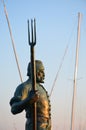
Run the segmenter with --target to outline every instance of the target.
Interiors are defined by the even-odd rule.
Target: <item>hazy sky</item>
[[[51,96],[52,114],[52,124],[53,130],[60,129],[58,130],[63,130],[63,127],[66,127],[66,130],[69,130],[70,126],[71,113],[71,109],[73,89],[73,84],[75,64],[75,60],[77,36],[78,16],[78,12],[82,12],[81,28],[80,43],[79,54],[79,58],[77,84],[76,110],[75,117],[75,126],[81,126],[86,128],[86,74],[86,63],[85,59],[86,53],[86,42],[85,44],[86,38],[86,0],[41,0],[5,0],[5,2],[11,27],[14,40],[19,63],[23,80],[24,82],[27,78],[26,74],[27,72],[27,65],[30,60],[30,48],[28,44],[28,38],[27,19],[32,20],[30,19],[36,18],[37,35],[37,43],[35,49],[35,55],[36,59],[40,59],[44,62],[46,77],[44,85],[48,92],[50,93],[55,77],[60,65],[67,45],[68,45],[68,49],[63,62],[61,70],[60,70],[58,78],[54,87],[53,92]],[[0,86],[1,90],[0,97],[0,130],[24,130],[25,120],[25,114],[24,112],[15,116],[11,114],[10,109],[9,102],[14,93],[16,86],[21,83],[15,59],[10,36],[6,18],[4,12],[4,8],[1,0],[0,1],[0,60]]]

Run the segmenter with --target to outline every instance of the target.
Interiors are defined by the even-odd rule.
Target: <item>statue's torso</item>
[[[37,89],[39,94],[39,98],[37,102],[37,125],[38,129],[36,130],[41,130],[44,128],[50,127],[49,125],[50,123],[51,117],[50,113],[51,115],[50,111],[51,107],[50,109],[50,104],[49,97],[47,92],[42,85],[38,84],[36,84],[36,89]],[[20,96],[21,100],[23,100],[28,97],[29,94],[32,89],[31,82],[27,81],[24,83],[19,87],[18,88],[15,93],[15,96]],[[30,105],[25,109],[26,113],[26,117],[27,119],[26,126],[26,130],[29,130],[28,128],[31,126],[32,126],[33,122],[33,107],[34,106]],[[45,130],[49,130],[51,129],[43,129]],[[31,128],[30,130],[33,130]]]

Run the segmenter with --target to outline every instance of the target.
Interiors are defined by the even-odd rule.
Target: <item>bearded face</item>
[[[36,71],[36,81],[40,83],[44,83],[45,75],[44,71],[44,67],[42,67]]]
[[[36,60],[36,82],[40,83],[44,83],[45,76],[43,63],[39,60]],[[27,77],[28,75],[31,79],[31,63],[29,63],[27,70]]]

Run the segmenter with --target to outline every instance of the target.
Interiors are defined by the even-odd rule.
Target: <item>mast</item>
[[[23,82],[22,75],[21,74],[20,67],[18,61],[18,59],[16,51],[13,37],[11,29],[10,22],[8,18],[8,14],[4,0],[2,0],[3,5],[4,7],[4,11],[6,18],[9,30],[12,43],[12,45],[13,49],[16,62],[19,74],[21,82]]]
[[[80,32],[81,18],[81,13],[78,13],[78,26],[77,37],[76,50],[76,56],[75,65],[74,78],[73,92],[72,102],[72,106],[71,119],[71,126],[70,130],[74,130],[74,126],[75,116],[75,110],[76,96],[76,87],[77,81],[76,83],[77,79],[78,65],[78,56],[79,52],[80,40]]]

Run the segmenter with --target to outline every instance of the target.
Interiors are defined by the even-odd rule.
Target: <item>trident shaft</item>
[[[36,71],[35,62],[34,51],[34,47],[36,44],[36,25],[35,18],[33,21],[31,18],[31,29],[29,25],[29,19],[28,22],[28,39],[30,47],[31,61],[31,73],[32,87],[33,91],[35,92],[36,88]],[[38,129],[36,128],[37,126],[37,121],[36,116],[37,118],[36,113],[36,103],[34,103],[33,106],[33,130],[34,130]]]

